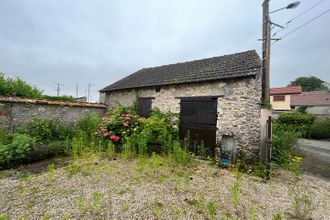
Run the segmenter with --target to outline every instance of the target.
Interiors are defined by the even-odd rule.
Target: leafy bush
[[[64,156],[69,155],[69,152],[71,145],[70,141],[66,140],[67,141],[56,141],[46,144],[37,144],[27,155],[23,162],[27,163],[28,162],[32,162],[41,160],[58,156]]]
[[[26,157],[28,154],[32,149],[35,143],[35,139],[26,134],[22,134],[16,133],[17,134],[13,134],[13,138],[11,143],[7,144],[1,144],[0,147],[0,165],[3,165],[18,161]]]
[[[272,160],[277,164],[284,167],[289,166],[292,162],[292,157],[295,145],[296,137],[294,132],[290,131],[284,130],[281,123],[278,123],[274,120],[272,130],[273,128],[272,141]]]
[[[296,125],[309,125],[313,123],[315,119],[315,116],[310,114],[306,114],[301,112],[296,111],[292,111],[290,112],[284,113],[279,116],[278,120],[280,123]]]
[[[295,111],[291,111],[293,112],[284,113],[280,115],[278,120],[276,121],[278,122],[277,126],[281,128],[278,129],[293,133],[296,137],[305,138],[309,138],[310,136],[310,128],[315,119],[315,116],[310,114],[306,114],[301,112]]]
[[[45,119],[34,119],[27,124],[26,128],[21,131],[23,133],[27,133],[32,137],[34,137],[37,141],[37,142],[41,143],[53,141],[64,140],[72,137],[73,133],[73,129],[58,124],[54,121]]]
[[[324,120],[322,121],[318,121],[313,123],[313,124],[310,128],[310,134],[312,138],[319,139],[325,139],[330,138],[330,120]]]
[[[64,96],[52,96],[44,95],[40,98],[43,99],[54,101],[63,101],[74,102],[77,100],[74,97],[70,96],[62,95]]]
[[[132,131],[137,131],[138,128],[139,130],[140,121],[140,117],[136,115],[129,114],[123,113],[122,114],[121,109],[117,110],[109,112],[108,111],[104,117],[103,117],[101,122],[99,125],[98,130],[93,134],[99,138],[105,140],[110,140],[114,143],[118,144],[122,142],[123,138],[128,137],[134,132]]]
[[[10,142],[11,138],[11,136],[8,131],[4,129],[0,129],[0,146],[2,142],[2,144],[8,144]]]
[[[21,79],[17,77],[16,79],[6,78],[5,77],[3,73],[0,73],[0,96],[15,96],[25,98],[41,98],[42,96],[42,91],[41,91],[34,86],[31,85],[27,83]]]
[[[89,138],[90,140],[93,138],[95,130],[96,132],[101,121],[100,117],[96,114],[92,113],[94,114],[90,114],[78,120],[76,127],[77,132],[81,131],[86,134]]]

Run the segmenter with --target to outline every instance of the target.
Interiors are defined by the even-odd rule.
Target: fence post
[[[272,118],[273,117],[269,116],[267,122],[267,141],[266,158],[266,180],[269,180],[270,178],[270,163],[271,159],[272,143]]]

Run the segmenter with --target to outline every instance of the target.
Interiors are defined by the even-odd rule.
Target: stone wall
[[[109,93],[104,93],[100,94],[100,102],[105,103],[109,109],[113,108],[119,105],[132,106],[136,98],[136,91],[139,97],[153,97],[152,104],[152,108],[156,107],[165,112],[180,113],[180,97],[207,96],[218,96],[217,143],[221,144],[222,137],[233,137],[235,142],[236,150],[243,152],[249,156],[258,154],[260,147],[261,136],[260,119],[261,82],[260,73],[256,77],[242,78],[212,82],[199,83],[167,86],[163,86],[158,93],[155,88],[144,88],[133,90],[114,91]]]
[[[48,119],[55,120],[64,125],[73,126],[78,119],[92,113],[95,113],[99,115],[104,115],[106,106],[100,104],[84,103],[70,103],[51,101],[43,101],[39,102],[35,100],[29,100],[8,98],[0,97],[0,128],[5,129],[12,131],[23,127],[30,121],[37,118],[40,119]]]

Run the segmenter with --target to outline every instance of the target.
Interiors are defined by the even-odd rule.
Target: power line
[[[327,0],[322,0],[320,1],[306,10],[299,14],[294,17],[284,24],[283,26],[285,26],[284,28],[279,30],[272,35],[273,36],[274,36],[285,29],[286,28],[287,28],[290,23],[299,17],[303,15],[311,10],[323,2]],[[274,26],[273,27],[274,29]]]
[[[326,0],[322,0],[320,1],[308,9],[299,14],[287,22],[287,24],[291,23],[291,22],[299,17],[304,14],[311,10]]]
[[[311,19],[305,23],[300,26],[299,26],[286,34],[279,38],[282,39],[293,33],[298,30],[310,23],[315,20],[329,12],[330,12],[330,9],[327,10],[315,17]]]

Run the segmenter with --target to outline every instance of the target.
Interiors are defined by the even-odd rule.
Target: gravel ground
[[[300,175],[298,180],[293,174],[283,171],[278,172],[267,184],[258,178],[246,175],[243,176],[239,203],[236,208],[233,204],[232,188],[236,180],[235,173],[224,169],[218,169],[204,161],[197,161],[192,165],[184,167],[170,163],[167,159],[158,156],[151,159],[142,159],[128,160],[86,159],[73,162],[67,166],[41,173],[22,176],[12,171],[2,171],[0,182],[0,217],[11,219],[248,219],[251,213],[255,213],[255,219],[272,219],[274,215],[279,214],[285,219],[291,219],[295,213],[292,204],[292,200],[304,194],[311,198],[312,219],[329,219],[330,213],[330,184],[329,180],[305,174]]]

